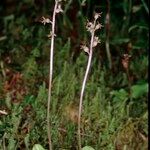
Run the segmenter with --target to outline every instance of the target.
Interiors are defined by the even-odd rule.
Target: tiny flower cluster
[[[128,69],[129,67],[129,62],[131,57],[132,56],[128,54],[124,54],[122,60],[122,64],[124,68],[124,69]]]
[[[64,12],[63,11],[61,7],[61,1],[63,0],[56,0],[58,4],[57,5],[55,12],[56,13]],[[45,24],[43,25],[50,23],[52,24],[52,22],[49,18],[45,18],[43,15],[41,23]]]
[[[102,28],[103,27],[102,24],[101,25],[98,21],[97,23],[97,19],[102,16],[100,15],[103,13],[95,13],[94,18],[94,22],[90,22],[88,21],[86,26],[87,30],[88,31],[92,34],[91,35],[95,33],[95,31]],[[96,47],[99,42],[100,44],[100,39],[96,36],[94,36],[92,44],[92,47]],[[83,49],[86,53],[90,54],[90,49],[85,45],[81,45],[81,49]]]
[[[98,18],[102,17],[101,16],[101,13],[95,13],[94,18],[95,19],[94,22],[90,22],[88,21],[86,26],[87,30],[87,31],[91,32],[91,33],[96,31],[97,30],[102,28],[103,27],[102,24],[101,24],[98,22],[96,22]]]

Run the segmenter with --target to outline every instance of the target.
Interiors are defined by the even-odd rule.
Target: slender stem
[[[148,6],[144,0],[141,0],[146,11],[149,16],[149,10]]]
[[[112,69],[112,63],[111,56],[109,43],[109,39],[107,37],[106,39],[105,45],[106,47],[106,51],[109,63],[109,69]]]
[[[112,67],[112,62],[110,50],[109,36],[110,32],[110,2],[111,1],[107,0],[107,8],[106,21],[105,19],[106,23],[106,40],[105,44],[106,50],[107,55],[109,64],[109,69],[113,68]]]
[[[6,132],[3,137],[3,141],[2,139],[3,143],[3,150],[6,150],[6,142],[5,137],[6,139]]]
[[[85,87],[86,83],[90,68],[91,64],[92,57],[93,53],[93,47],[94,37],[95,31],[93,31],[91,35],[90,50],[89,54],[88,61],[85,74],[84,77],[82,85],[82,87],[80,95],[79,111],[78,118],[78,149],[81,150],[82,146],[81,145],[82,141],[81,143],[81,119],[82,109],[83,97],[85,89]],[[96,19],[94,22],[94,27],[96,23]]]
[[[127,68],[126,71],[126,73],[128,81],[129,94],[131,94],[131,81],[130,77],[129,68]]]
[[[48,94],[47,109],[47,132],[48,136],[49,150],[52,150],[52,146],[51,135],[50,128],[51,130],[50,119],[50,111],[51,95],[52,82],[53,68],[53,59],[54,45],[55,25],[55,20],[57,5],[58,5],[58,1],[55,1],[54,11],[53,13],[52,24],[51,39],[50,55],[50,60],[49,75],[49,85]]]

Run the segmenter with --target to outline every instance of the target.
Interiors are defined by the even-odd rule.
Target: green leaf
[[[126,90],[122,89],[118,90],[115,90],[111,92],[111,95],[116,96],[112,99],[116,102],[118,102],[118,99],[120,101],[124,101],[128,96],[128,94]]]
[[[86,146],[81,149],[83,150],[93,150],[95,149],[90,146]]]
[[[138,98],[142,96],[147,93],[148,93],[148,84],[146,83],[142,84],[134,85],[131,87],[131,97],[134,98]]]
[[[132,7],[132,12],[135,13],[141,10],[142,6],[143,5],[136,5]]]
[[[120,44],[127,43],[131,40],[128,38],[117,38],[113,40],[110,42],[113,44]]]
[[[35,144],[32,149],[33,150],[46,150],[39,144]]]
[[[139,25],[137,24],[132,26],[128,29],[129,34],[132,30],[133,30],[137,28],[145,30],[149,30],[148,26],[144,25]]]
[[[38,48],[34,48],[31,53],[34,57],[40,57],[40,50]]]

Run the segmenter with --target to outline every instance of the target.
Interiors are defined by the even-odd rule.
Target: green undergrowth
[[[106,71],[106,68],[101,66],[101,64],[96,62],[94,58],[87,84],[84,99],[82,121],[82,133],[83,137],[82,146],[91,145],[95,150],[102,149],[114,149],[118,146],[126,147],[129,149],[135,149],[135,147],[140,147],[144,149],[147,145],[147,141],[141,137],[147,135],[147,94],[148,86],[146,81],[137,82],[130,86],[133,94],[129,95],[127,77],[124,75],[124,71],[112,78],[108,76],[110,73]],[[59,50],[56,51],[55,58],[55,68],[52,92],[51,115],[52,137],[54,149],[75,149],[77,144],[77,124],[78,110],[79,96],[83,75],[85,70],[84,66],[87,60],[87,56],[82,52],[75,63],[71,62],[69,56],[64,55],[64,51],[69,51],[70,47],[69,40],[62,48],[62,51],[58,53]],[[10,104],[9,96],[2,101],[9,109],[8,115],[1,117],[0,126],[1,145],[5,144],[8,149],[16,149],[20,147],[22,149],[31,149],[34,144],[40,144],[47,149],[46,117],[47,93],[48,92],[46,82],[43,81],[38,87],[35,95],[31,95],[30,91],[19,104]],[[42,66],[32,63],[32,67],[30,67],[25,71],[33,72],[32,74],[33,78],[36,71],[37,71],[35,65],[41,68],[45,68],[47,66]],[[119,82],[116,89],[115,88],[117,83],[113,83],[116,79]],[[27,60],[34,59],[34,55],[33,55]],[[25,79],[27,74],[23,74]],[[148,67],[146,63],[144,67]],[[132,64],[136,65],[137,62]],[[62,59],[58,61],[61,57]]]

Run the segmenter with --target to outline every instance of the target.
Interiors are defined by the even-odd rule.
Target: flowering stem
[[[93,29],[93,33],[92,31],[91,36],[90,47],[88,61],[85,74],[84,77],[82,85],[82,87],[80,95],[79,111],[78,118],[78,146],[79,150],[81,150],[82,147],[81,144],[82,146],[81,142],[82,144],[81,139],[81,119],[82,109],[83,97],[85,89],[85,87],[86,83],[90,68],[92,59],[93,52],[93,48],[94,38],[95,31]],[[94,27],[96,23],[96,19],[94,22]]]
[[[50,55],[50,60],[49,75],[49,85],[48,94],[47,109],[47,132],[48,136],[49,150],[52,150],[52,146],[51,135],[50,128],[51,130],[50,119],[50,111],[51,95],[52,82],[53,68],[53,59],[54,45],[55,25],[55,20],[56,12],[58,5],[58,1],[56,0],[55,3],[53,15],[52,22],[52,27],[51,36],[51,40]]]

